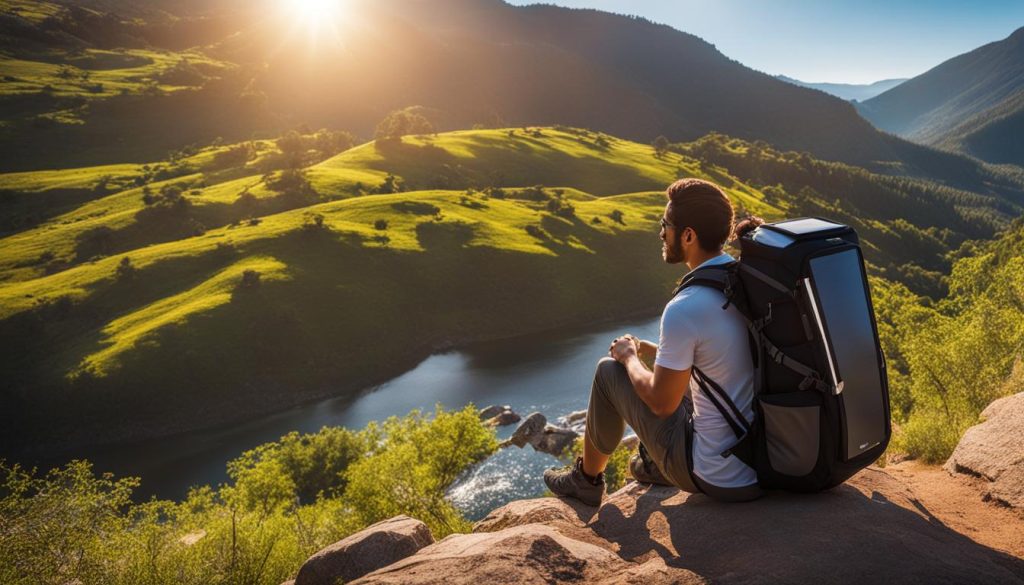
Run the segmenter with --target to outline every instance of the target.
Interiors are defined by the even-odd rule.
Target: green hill
[[[664,203],[663,187],[680,174],[701,175],[697,161],[672,153],[657,157],[651,147],[584,130],[540,128],[460,132],[361,145],[324,159],[315,149],[298,154],[314,161],[302,167],[274,170],[294,136],[266,143],[211,147],[169,162],[0,176],[0,182],[20,203],[61,191],[96,193],[99,181],[113,194],[82,196],[83,201],[0,239],[0,338],[4,351],[6,445],[41,447],[169,432],[251,415],[330,393],[349,392],[390,375],[437,349],[467,342],[657,311],[676,271],[660,263],[657,225]],[[780,215],[758,189],[735,180],[728,189],[738,204],[763,214]],[[314,134],[297,139],[315,145]]]
[[[920,293],[941,294],[948,254],[966,239],[989,237],[1020,210],[1004,199],[888,177],[719,135],[677,145],[660,156],[652,147],[591,131],[562,127],[461,131],[350,146],[350,135],[326,132],[190,150],[153,163],[0,175],[6,209],[13,211],[10,231],[0,239],[0,363],[7,374],[2,391],[5,444],[18,451],[163,434],[247,417],[329,394],[347,394],[390,376],[432,352],[468,342],[658,312],[678,270],[660,261],[656,226],[664,205],[663,187],[680,176],[703,176],[722,184],[740,209],[770,218],[816,213],[853,222],[862,234],[873,272],[903,281]]]

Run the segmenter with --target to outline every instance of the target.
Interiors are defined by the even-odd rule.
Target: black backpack
[[[708,286],[722,291],[726,299],[723,310],[732,304],[747,318],[755,376],[753,421],[747,421],[720,386],[694,366],[691,372],[696,384],[720,412],[737,436],[737,443],[721,455],[737,457],[755,470],[762,488],[816,491],[836,486],[879,458],[886,448],[891,432],[887,376],[858,239],[854,229],[819,218],[801,218],[761,226],[740,238],[741,256],[737,262],[699,268],[686,275],[672,296],[689,286]]]

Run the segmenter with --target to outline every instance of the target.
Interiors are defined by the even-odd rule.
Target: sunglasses
[[[663,216],[660,221],[661,229],[666,230],[666,231],[671,228],[678,230],[685,229],[668,222]]]

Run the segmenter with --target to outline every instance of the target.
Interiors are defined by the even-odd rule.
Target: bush
[[[474,407],[470,405],[460,411],[446,412],[439,404],[434,419],[426,418],[416,411],[401,419],[393,417],[384,423],[382,431],[386,438],[369,456],[351,465],[346,473],[349,484],[344,494],[364,523],[369,524],[400,514],[406,514],[424,521],[438,539],[454,532],[468,532],[471,526],[444,497],[445,491],[465,468],[482,460],[498,449],[494,431],[481,423]]]
[[[546,206],[547,211],[557,216],[567,218],[571,218],[575,216],[575,207],[570,203],[559,197],[549,200]]]
[[[402,192],[404,189],[404,184],[399,178],[392,174],[388,174],[382,183],[378,187],[376,191],[380,194],[390,194]]]
[[[115,271],[115,277],[117,281],[127,281],[133,279],[136,275],[136,268],[133,266],[129,257],[126,256],[122,258]]]
[[[307,213],[304,217],[304,221],[302,227],[304,230],[311,231],[317,231],[325,229],[325,217],[319,213]]]
[[[261,273],[253,269],[246,269],[243,273],[239,284],[239,288],[244,289],[254,289],[259,287],[260,283]]]
[[[525,227],[525,230],[529,235],[538,239],[544,240],[548,239],[548,234],[539,226],[534,224],[530,224]]]
[[[398,141],[404,136],[412,134],[433,134],[435,130],[434,126],[426,117],[423,112],[423,108],[415,106],[391,112],[376,126],[375,139],[381,141]]]
[[[374,223],[374,229],[381,231],[387,230],[389,225],[388,221],[384,219],[377,219]]]
[[[309,435],[291,434],[247,452],[228,464],[230,481],[226,486],[194,488],[182,502],[158,501],[132,503],[132,493],[140,482],[134,478],[116,479],[109,475],[96,476],[88,462],[74,461],[43,476],[0,463],[0,582],[13,585],[64,585],[70,583],[106,583],[124,585],[154,585],[168,583],[236,583],[274,585],[292,578],[308,556],[377,520],[403,513],[425,520],[437,538],[470,526],[445,498],[446,491],[463,471],[498,448],[494,430],[480,422],[472,404],[461,411],[447,412],[438,407],[436,415],[428,417],[415,412],[404,418],[393,417],[381,425],[372,423],[361,431],[327,427]]]
[[[625,225],[623,211],[616,209],[608,214],[608,217],[617,223]]]

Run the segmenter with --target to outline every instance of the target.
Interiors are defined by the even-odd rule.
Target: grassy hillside
[[[275,142],[211,147],[152,164],[0,175],[0,181],[21,204],[49,193],[82,193],[77,203],[65,198],[67,209],[0,238],[0,338],[5,346],[3,399],[10,415],[6,445],[48,444],[160,433],[246,416],[321,395],[351,391],[408,366],[432,350],[470,341],[657,311],[677,271],[660,263],[657,224],[665,201],[661,190],[679,175],[702,175],[697,160],[671,153],[658,157],[651,147],[578,129],[533,128],[459,132],[360,145],[325,159],[315,135],[285,137]],[[733,179],[728,189],[738,205],[771,216],[783,213],[757,189]],[[24,412],[39,413],[44,425]]]
[[[899,280],[921,294],[942,295],[948,254],[965,240],[990,236],[1020,210],[1005,199],[888,177],[714,134],[659,155],[652,147],[591,131],[559,127],[462,131],[351,145],[351,135],[327,132],[192,149],[149,163],[0,175],[10,228],[0,239],[0,338],[3,348],[6,444],[17,450],[164,433],[246,417],[324,395],[345,394],[393,374],[434,350],[468,342],[659,311],[678,269],[661,263],[657,235],[666,185],[681,176],[703,176],[724,186],[740,210],[773,218],[815,213],[851,222],[862,235],[873,273]]]

